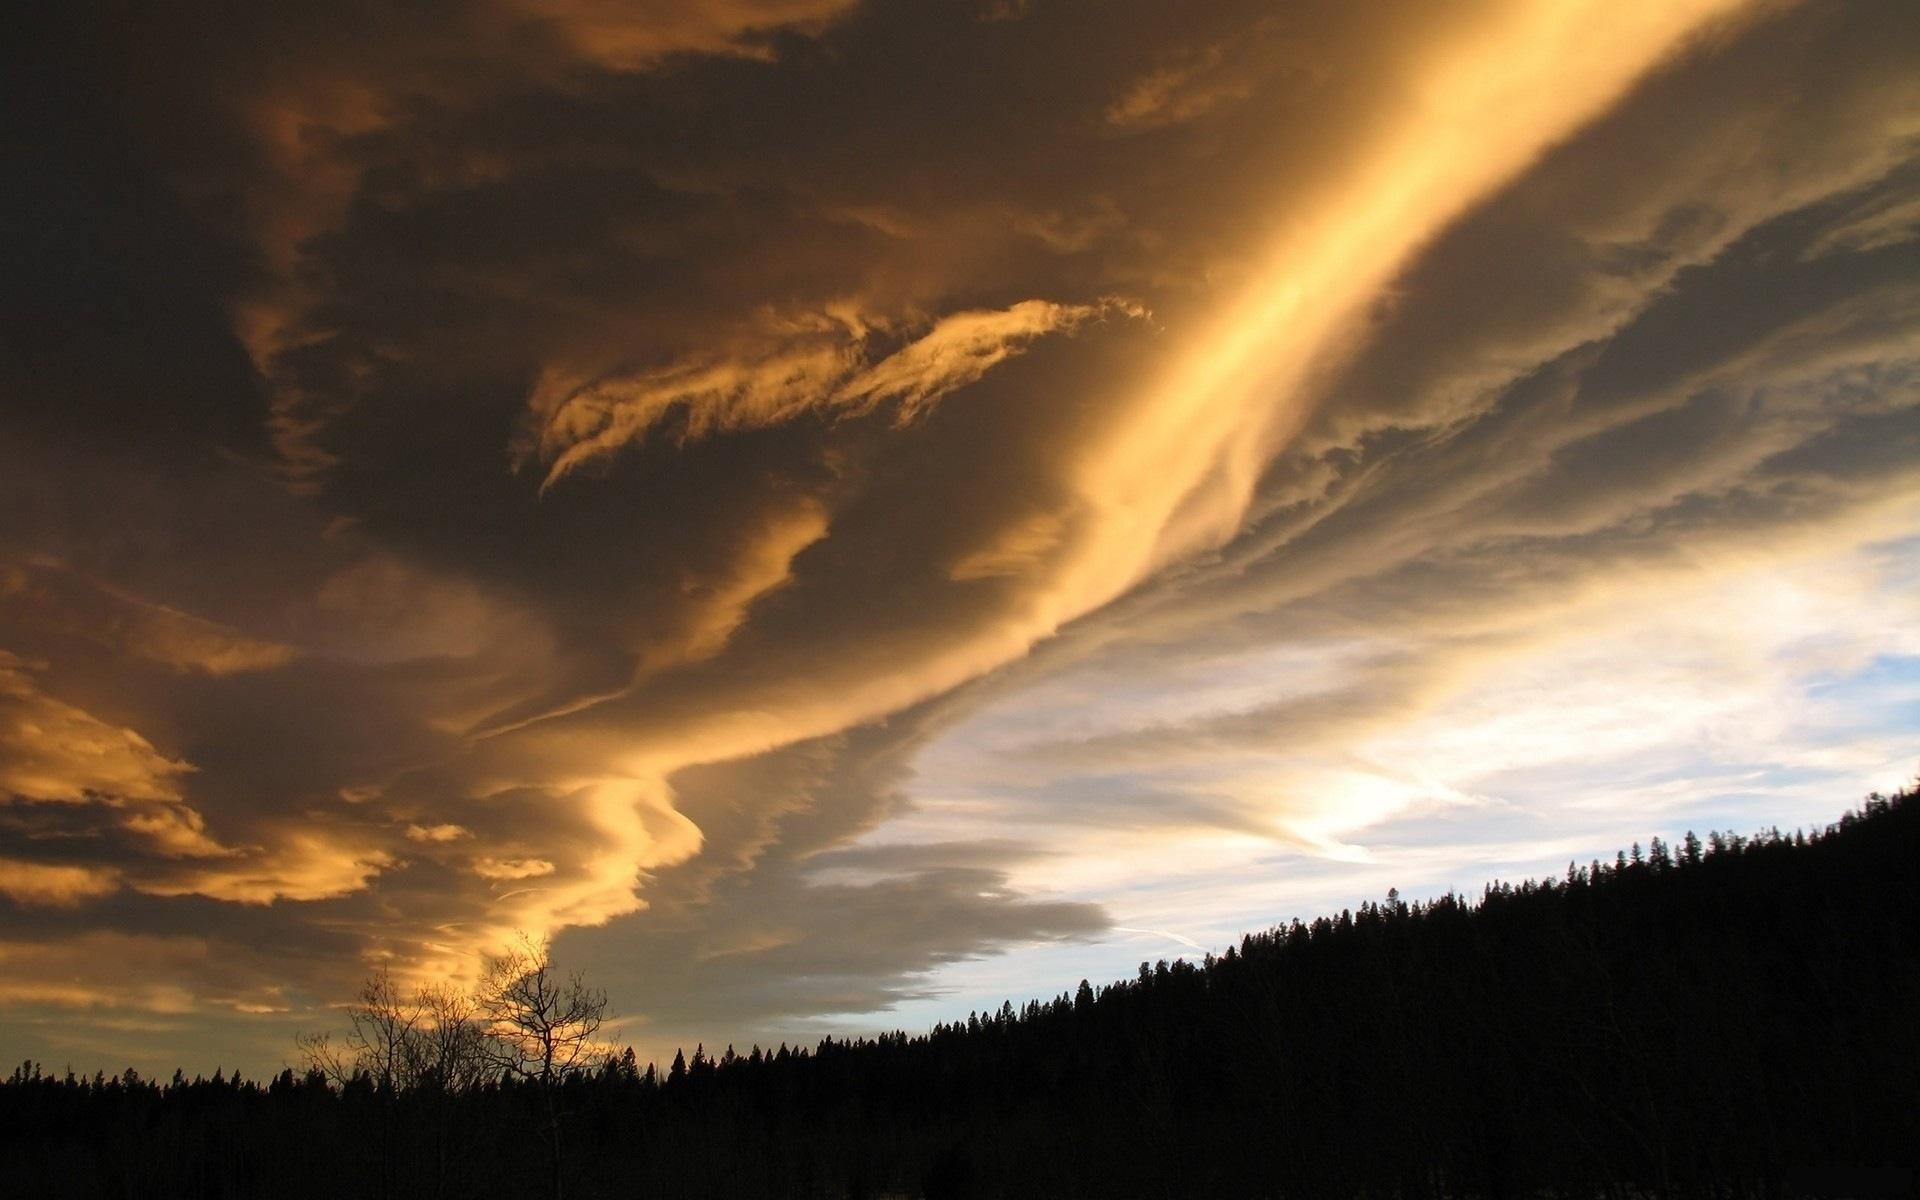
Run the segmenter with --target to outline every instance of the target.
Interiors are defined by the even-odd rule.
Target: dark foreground
[[[1715,838],[1571,870],[1563,881],[1493,886],[1478,902],[1388,903],[1251,936],[1220,960],[1142,966],[1138,979],[906,1037],[694,1061],[663,1079],[618,1060],[564,1085],[562,1186],[573,1197],[1171,1197],[1874,1196],[1911,1194],[1920,1135],[1920,798],[1877,798],[1816,837]],[[527,1085],[393,1094],[363,1081],[341,1090],[289,1072],[270,1082],[53,1079],[28,1067],[0,1086],[0,1194],[57,1197],[541,1197],[554,1191],[537,1095]]]

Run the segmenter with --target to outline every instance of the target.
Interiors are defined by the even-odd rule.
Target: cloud
[[[31,800],[85,803],[95,794],[107,794],[137,801],[177,802],[180,798],[176,779],[193,768],[188,763],[162,755],[136,731],[102,722],[86,711],[45,694],[31,672],[33,665],[5,652],[0,653],[0,790]]]
[[[32,206],[4,293],[27,322],[0,358],[11,418],[0,432],[0,873],[9,994],[8,1047],[79,1057],[234,1046],[269,1064],[376,960],[413,979],[468,978],[482,954],[525,930],[608,985],[644,1045],[781,1036],[935,1013],[945,988],[1043,990],[1139,948],[1120,928],[1199,945],[1405,867],[1431,883],[1714,812],[1781,820],[1885,774],[1900,755],[1914,520],[1913,57],[1903,7],[1497,3],[1272,11],[1263,5],[740,3],[650,5],[456,3],[427,17],[295,4],[230,15],[210,42],[189,8],[86,29],[58,10],[26,82],[56,136],[31,140]]]
[[[475,860],[472,866],[474,873],[484,878],[495,881],[506,881],[528,879],[553,874],[554,864],[547,860],[534,858],[520,859],[504,859],[487,857]]]
[[[185,801],[179,780],[195,769],[188,763],[163,756],[135,730],[116,727],[44,693],[19,660],[6,655],[0,663],[0,809],[15,809],[29,842],[48,839],[55,847],[93,842],[101,852],[123,855],[118,863],[7,861],[7,893],[17,898],[69,904],[109,894],[123,881],[138,891],[155,896],[198,895],[244,903],[269,903],[278,899],[317,899],[360,889],[392,857],[378,849],[345,846],[334,836],[315,830],[282,830],[271,847],[227,845],[210,835],[204,814]],[[51,805],[67,811],[37,821],[33,809]]]
[[[462,826],[450,823],[443,823],[429,826],[409,824],[406,829],[406,837],[412,841],[430,843],[442,843],[455,841],[472,836],[471,831]]]
[[[0,892],[21,905],[71,906],[109,894],[120,885],[112,871],[81,866],[51,865],[0,858]]]
[[[99,642],[121,653],[184,672],[198,672],[216,676],[275,668],[292,661],[297,652],[289,645],[250,636],[163,604],[152,603],[67,571],[55,562],[37,559],[0,572],[0,604],[10,609],[12,622]]]
[[[630,70],[649,66],[666,55],[698,52],[755,55],[768,53],[758,42],[771,32],[792,29],[815,31],[850,8],[850,0],[733,0],[716,3],[622,3],[615,0],[571,0],[558,4],[518,0],[502,7],[517,14],[521,20],[551,27],[582,57],[611,68]]]
[[[280,900],[310,901],[334,898],[363,890],[374,876],[394,861],[389,853],[322,829],[287,831],[271,847],[251,847],[213,863],[196,863],[152,876],[138,884],[141,891],[162,897],[192,895],[241,904],[271,904]]]
[[[1687,202],[1743,209],[1685,268],[1608,278],[1580,298],[1612,293],[1579,335],[1565,336],[1564,309],[1532,302],[1531,326],[1503,311],[1466,326],[1453,299],[1511,252],[1470,221],[1432,248],[1384,333],[1326,382],[1327,418],[1266,476],[1253,521],[1212,560],[1167,575],[1058,639],[972,704],[974,714],[920,759],[929,803],[891,836],[934,839],[989,825],[1078,851],[1013,873],[1017,883],[1109,897],[1121,916],[1171,885],[1227,903],[1241,883],[1207,884],[1210,874],[1256,858],[1302,870],[1300,855],[1411,870],[1485,852],[1485,873],[1555,857],[1609,820],[1619,842],[1680,822],[1780,820],[1821,791],[1897,784],[1912,768],[1903,719],[1915,615],[1907,598],[1917,492],[1909,462],[1916,408],[1910,256],[1889,240],[1878,263],[1802,271],[1777,266],[1905,193],[1912,179],[1863,146],[1851,167],[1755,192],[1739,171]],[[1372,383],[1398,370],[1427,319],[1458,343],[1511,355],[1511,368],[1482,377],[1467,404],[1449,372],[1399,375],[1417,382],[1379,424],[1368,421]],[[1653,105],[1621,113],[1561,151],[1483,219],[1496,230],[1527,199],[1585,168],[1597,148],[1672,110]],[[1538,841],[1465,846],[1463,827],[1531,824]],[[1129,899],[1140,863],[1175,862]],[[1552,262],[1524,272],[1534,287],[1562,268]]]
[[[1001,311],[960,312],[940,319],[928,332],[848,381],[835,396],[843,404],[872,406],[886,399],[898,402],[901,423],[917,418],[942,396],[978,381],[993,367],[1019,351],[1024,343],[1042,334],[1071,329],[1089,319],[1115,312],[1138,318],[1146,316],[1139,306],[1125,301],[1107,300],[1095,305],[1065,305],[1028,299]]]
[[[1852,213],[1847,221],[1827,231],[1805,250],[1810,258],[1839,253],[1864,253],[1900,245],[1920,237],[1920,201],[1896,196],[1887,197],[1864,211]]]
[[[1109,104],[1102,115],[1110,125],[1130,129],[1147,129],[1199,119],[1225,106],[1244,101],[1258,88],[1260,69],[1249,69],[1244,55],[1238,57],[1237,70],[1222,69],[1233,49],[1218,43],[1184,55],[1130,82],[1122,93]]]
[[[535,429],[527,450],[549,464],[543,488],[645,436],[670,419],[676,419],[680,441],[697,440],[721,432],[765,428],[814,412],[840,419],[865,415],[884,403],[894,404],[896,424],[918,420],[943,397],[974,383],[1033,339],[1112,314],[1144,317],[1138,305],[1119,300],[1073,305],[1027,299],[1002,310],[961,311],[949,314],[877,361],[868,361],[867,345],[889,332],[889,324],[846,309],[774,322],[773,335],[788,338],[758,357],[743,359],[694,359],[640,374],[576,383],[570,373],[549,369],[529,402]]]

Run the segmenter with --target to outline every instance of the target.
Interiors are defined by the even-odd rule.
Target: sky
[[[646,1056],[927,1025],[1213,949],[1290,917],[1552,873],[1654,835],[1820,824],[1920,767],[1920,31],[1906,0],[1299,0],[474,0],[125,4],[32,5],[1,66],[0,379],[0,1060],[151,1073],[278,1070],[376,968],[406,981],[473,980],[485,956],[524,932],[609,993],[613,1034]]]

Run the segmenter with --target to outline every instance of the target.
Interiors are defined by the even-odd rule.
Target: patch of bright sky
[[[1054,852],[1013,867],[1012,885],[1039,897],[1100,902],[1118,928],[1094,942],[1027,946],[988,960],[955,963],[931,973],[920,996],[888,1012],[834,1023],[843,1029],[920,1028],[956,1015],[1054,994],[1085,977],[1098,983],[1132,976],[1140,961],[1217,951],[1246,932],[1353,906],[1398,887],[1409,901],[1452,890],[1475,895],[1488,880],[1547,876],[1657,836],[1825,825],[1872,790],[1891,791],[1911,781],[1920,762],[1920,538],[1852,546],[1760,566],[1733,566],[1604,599],[1594,611],[1566,615],[1475,670],[1447,700],[1386,728],[1361,726],[1339,743],[1295,748],[1282,739],[1211,762],[1105,772],[1078,762],[1062,777],[1034,787],[1011,787],[995,760],[1012,750],[1230,711],[1327,686],[1332,676],[1365,657],[1353,647],[1250,655],[1215,688],[1202,675],[1153,672],[1140,689],[1084,688],[1089,679],[1124,675],[1124,663],[1107,663],[1016,694],[953,730],[920,759],[915,812],[875,833],[871,844],[929,842],[973,836],[985,823]],[[1218,819],[1223,804],[1230,815],[1270,815],[1274,832],[1263,836]]]

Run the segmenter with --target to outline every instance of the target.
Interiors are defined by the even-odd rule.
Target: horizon
[[[268,1077],[382,965],[404,982],[472,983],[486,957],[526,933],[609,993],[612,1039],[642,1054],[911,1030],[1223,946],[1294,917],[1550,874],[1656,836],[1816,827],[1915,778],[1920,686],[1920,61],[1908,5],[1887,0],[1495,0],[1377,7],[1071,0],[450,1],[426,11],[296,1],[247,12],[186,0],[141,10],[45,5],[5,50],[9,146],[0,414],[0,1060]]]
[[[745,1042],[724,1039],[706,1052],[715,1062],[729,1049],[744,1057],[755,1049],[770,1055],[782,1047],[810,1050],[826,1038],[842,1043],[892,1034],[921,1037],[940,1026],[999,1011],[1007,1003],[1020,1012],[1029,1001],[1045,1002],[1072,995],[1079,983],[1091,983],[1097,992],[1110,985],[1129,983],[1137,966],[1156,963],[1212,961],[1247,938],[1283,931],[1296,920],[1311,924],[1319,917],[1331,918],[1382,900],[1385,893],[1376,893],[1318,911],[1296,913],[1275,919],[1214,946],[1181,947],[1186,953],[1151,955],[1107,977],[1085,974],[1072,981],[1063,979],[1052,990],[1020,995],[983,992],[956,1008],[958,990],[933,994],[918,1004],[928,1015],[925,1024],[845,1022],[796,1031],[795,1036]],[[1567,863],[1513,877],[1489,878],[1472,887],[1450,886],[1416,894],[1390,884],[1398,900],[1415,908],[1447,896],[1472,902],[1492,886],[1561,881],[1567,867],[1610,866],[1619,857],[1663,841],[1671,852],[1691,833],[1705,840],[1722,835],[1748,837],[1774,830],[1786,838],[1832,830],[1843,816],[1859,813],[1861,803],[1887,795],[1913,794],[1920,786],[1920,772],[1899,789],[1871,792],[1825,821],[1784,827],[1776,823],[1743,830],[1724,829],[1688,830],[1672,835],[1660,833],[1616,847],[1613,853],[1570,858]],[[300,1076],[314,1065],[299,1052],[289,1052],[275,1065],[251,1069],[241,1064],[216,1063],[211,1070],[190,1070],[184,1065],[144,1070],[128,1062],[113,1070],[104,1064],[81,1070],[69,1061],[55,1065],[30,1058],[7,1066],[9,1070],[32,1065],[54,1075],[69,1074],[82,1080],[103,1073],[111,1079],[132,1068],[143,1080],[162,1081],[179,1075],[191,1082],[223,1074],[228,1078],[265,1082],[289,1070]],[[614,1036],[602,1040],[608,1055],[631,1049],[642,1072],[652,1067],[663,1079],[672,1060],[708,1048],[706,1041],[642,1051],[637,1043]],[[1080,948],[1084,962],[1107,963],[1102,942]],[[332,1028],[302,1028],[289,1037],[289,1050],[298,1034],[339,1032],[337,1021]],[[606,1028],[618,1030],[627,1018],[623,1013],[608,1012]],[[569,964],[557,960],[555,965],[565,974]],[[331,1014],[337,1018],[344,1012],[344,1003]],[[1125,931],[1155,936],[1154,931]],[[906,1004],[892,1011],[911,1010]]]

